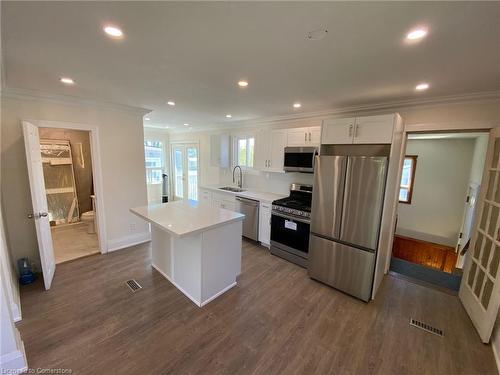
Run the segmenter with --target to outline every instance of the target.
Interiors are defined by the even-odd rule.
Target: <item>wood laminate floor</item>
[[[438,374],[497,374],[492,348],[482,344],[457,297],[389,276],[384,281],[376,301],[366,304],[308,278],[305,270],[269,254],[266,249],[244,241],[242,270],[237,286],[201,309],[197,307],[150,266],[150,252],[148,244],[105,255],[96,255],[58,266],[51,291],[44,292],[40,283],[21,288],[23,319],[19,324],[30,368],[71,368],[74,374]],[[444,329],[445,337],[438,337],[408,325],[410,316]],[[133,277],[144,287],[133,294],[124,282]]]

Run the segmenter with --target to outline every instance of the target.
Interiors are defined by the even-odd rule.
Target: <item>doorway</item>
[[[467,246],[471,234],[476,208],[475,204],[480,187],[488,143],[488,132],[438,133],[409,133],[407,141],[401,181],[396,228],[390,271],[427,283],[457,291],[460,286],[464,256],[460,254]]]
[[[92,157],[90,147],[90,136],[89,131],[58,128],[48,128],[40,127],[39,132],[45,190],[48,208],[47,212],[51,230],[55,260],[56,264],[98,253],[100,252],[97,226],[95,217],[96,211],[95,196],[92,169]]]
[[[185,199],[194,200],[198,200],[199,165],[199,146],[195,143],[171,143],[172,157],[173,194],[174,200],[180,200]]]
[[[104,207],[98,127],[82,124],[52,121],[22,121],[28,173],[33,211],[27,216],[34,221],[45,288],[50,289],[56,270],[56,259],[51,226],[64,225],[72,225],[76,222],[83,221],[80,213],[77,209],[78,197],[76,190],[76,181],[71,181],[74,177],[74,166],[75,160],[72,154],[70,159],[71,143],[69,149],[67,140],[52,140],[45,142],[51,145],[43,155],[42,151],[42,143],[40,137],[40,131],[44,132],[43,128],[53,128],[59,131],[70,130],[83,130],[89,138],[89,155],[86,163],[92,174],[92,187],[95,198],[89,197],[94,204],[94,223],[99,246],[100,253],[107,253],[107,240],[104,216]],[[50,191],[46,191],[44,165],[47,173],[64,174],[67,182],[62,186],[49,186]],[[60,204],[60,215],[54,212],[50,215],[48,199],[49,195],[57,195],[60,200],[66,200],[66,204]],[[50,168],[59,164],[66,165],[68,169],[63,172]],[[82,158],[76,162],[85,163],[85,155],[82,144]],[[62,160],[56,159],[54,153],[61,153]],[[51,184],[53,179],[49,179]]]

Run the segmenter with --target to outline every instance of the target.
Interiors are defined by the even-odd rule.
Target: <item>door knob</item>
[[[47,217],[48,215],[48,213],[46,212],[41,212],[37,213],[31,213],[26,216],[31,219],[37,219],[43,217]]]

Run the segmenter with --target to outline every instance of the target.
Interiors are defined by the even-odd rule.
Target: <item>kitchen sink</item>
[[[246,190],[237,187],[233,187],[228,186],[219,188],[221,190],[229,191],[234,192],[243,192]]]

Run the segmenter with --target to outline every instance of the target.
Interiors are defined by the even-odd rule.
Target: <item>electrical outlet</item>
[[[131,232],[135,232],[136,230],[136,224],[137,223],[134,222],[130,223],[130,230]]]

